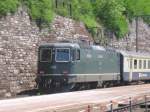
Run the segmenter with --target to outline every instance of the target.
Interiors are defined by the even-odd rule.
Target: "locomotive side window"
[[[137,60],[134,60],[134,69],[137,69]]]
[[[52,58],[52,50],[49,48],[42,48],[40,51],[40,61],[43,62],[51,62]]]
[[[55,58],[56,62],[66,62],[70,61],[70,49],[68,48],[58,48],[57,47],[56,52]]]
[[[80,50],[77,50],[76,55],[76,60],[80,60]]]
[[[76,50],[73,50],[72,55],[72,61],[75,61],[76,57]]]

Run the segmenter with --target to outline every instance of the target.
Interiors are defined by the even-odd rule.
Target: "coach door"
[[[133,67],[134,63],[133,65],[133,59],[131,58],[129,58],[129,81],[132,81],[132,77]]]

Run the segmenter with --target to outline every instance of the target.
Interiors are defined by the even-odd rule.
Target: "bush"
[[[127,17],[131,20],[135,17],[137,16],[142,17],[143,17],[146,22],[150,23],[149,20],[150,22],[150,4],[150,0],[124,0],[126,9],[126,13]],[[145,15],[149,16],[149,17],[144,17]]]
[[[95,10],[96,15],[100,22],[101,20],[102,22],[103,23],[105,27],[114,32],[117,37],[119,38],[124,36],[128,31],[128,23],[124,15],[123,14],[124,10],[125,12],[125,8],[122,3],[123,2],[119,2],[118,0],[97,0]]]
[[[56,6],[56,0],[53,0],[54,11],[58,14],[62,16],[67,17],[69,16],[69,8],[68,4],[69,4],[68,0],[57,0],[57,9]]]
[[[16,11],[19,4],[19,0],[0,0],[0,16],[5,16],[8,12],[13,13]]]
[[[29,14],[32,19],[32,20],[36,21],[37,25],[41,28],[46,25],[47,25],[52,21],[54,17],[54,13],[61,15],[61,16],[70,17],[70,3],[72,8],[71,13],[72,13],[71,17],[76,20],[81,21],[83,21],[88,28],[94,28],[103,24],[106,28],[115,33],[115,35],[119,38],[124,37],[128,31],[128,20],[132,21],[134,17],[139,16],[143,17],[146,22],[150,24],[150,17],[144,17],[144,15],[150,15],[150,0],[57,0],[58,4],[57,2],[58,7],[56,9],[55,4],[55,0],[0,0],[0,16],[6,15],[9,12],[14,13],[17,9],[17,8],[21,1],[24,1],[26,5],[27,5],[29,10]],[[91,31],[94,32],[94,31],[95,30]]]
[[[73,15],[73,18],[77,20],[83,21],[87,27],[94,27],[98,26],[98,24],[96,20],[96,17],[93,11],[93,6],[91,2],[89,1],[91,0],[72,0],[72,4],[73,12],[72,11]]]
[[[44,25],[46,25],[51,22],[54,16],[54,14],[52,10],[52,1],[50,0],[27,0],[26,3],[29,9],[29,14],[33,20],[35,20],[38,26],[41,27]]]

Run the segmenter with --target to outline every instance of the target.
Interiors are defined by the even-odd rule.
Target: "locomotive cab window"
[[[56,62],[69,62],[70,60],[70,49],[68,48],[57,48],[56,51],[55,58]]]
[[[73,62],[76,60],[76,50],[74,50],[73,49],[71,58]]]
[[[52,50],[49,48],[42,48],[40,51],[40,61],[43,62],[51,62],[52,58]]]

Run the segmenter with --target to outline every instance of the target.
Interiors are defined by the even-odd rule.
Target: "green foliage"
[[[143,17],[146,22],[150,23],[150,4],[150,0],[124,0],[125,5],[126,9],[126,14],[127,16],[130,20],[135,17],[137,16],[141,17],[139,16]],[[145,17],[145,16],[149,16],[149,17]]]
[[[38,26],[41,27],[42,27],[43,23],[45,25],[52,21],[54,15],[52,9],[52,1],[50,0],[27,0],[26,3],[29,9],[29,13],[32,19],[36,21]]]
[[[72,7],[73,11],[72,9],[73,13],[72,11],[73,15],[72,13],[74,19],[82,21],[86,24],[87,27],[94,27],[98,26],[98,24],[96,20],[96,18],[93,12],[93,7],[90,1],[91,0],[72,0]]]
[[[65,17],[69,15],[69,12],[68,9],[69,11],[68,2],[67,0],[57,0],[57,8],[56,5],[56,0],[53,0],[54,10],[56,13],[60,15]]]
[[[107,28],[115,33],[117,37],[124,37],[124,36],[128,31],[128,21],[133,19],[133,18],[137,16],[142,17],[143,17],[146,22],[150,23],[150,0],[96,0],[95,7],[95,13],[97,17]],[[149,17],[144,17],[145,15],[149,15]]]
[[[19,4],[19,0],[0,0],[0,16],[3,16],[7,14],[8,12],[12,13],[16,11]]]
[[[69,17],[71,16],[73,19],[84,22],[87,27],[95,29],[95,27],[100,26],[98,25],[103,25],[111,31],[115,33],[115,35],[119,38],[124,37],[128,32],[128,21],[132,20],[134,17],[139,16],[143,17],[143,19],[148,23],[150,23],[150,17],[144,17],[146,15],[150,15],[150,0],[57,0],[57,8],[56,5],[56,0],[0,0],[0,16],[6,15],[9,12],[15,12],[20,2],[24,1],[29,10],[29,14],[32,19],[32,20],[36,21],[36,22],[39,27],[44,27],[42,26],[46,25],[51,22],[54,16],[54,13],[58,14],[62,16]],[[94,32],[94,31],[95,30],[91,31]]]
[[[0,16],[6,15],[9,12],[15,12],[18,7],[18,6],[22,1],[26,2],[24,3],[28,6],[29,12],[30,17],[31,15],[32,20],[35,20],[38,26],[41,27],[44,25],[45,25],[52,21],[53,17],[54,17],[54,13],[52,9],[52,0],[24,0],[20,1],[22,0],[0,0]]]
[[[119,1],[121,0],[97,0],[95,10],[96,15],[100,22],[101,20],[103,24],[109,29],[115,33],[117,37],[123,37],[128,31],[128,24],[126,19],[124,15],[123,14],[124,10],[125,12],[125,7],[124,7],[122,2]]]
[[[150,15],[150,0],[124,0],[126,9],[126,14],[127,12],[128,17],[133,17],[139,15]]]
[[[60,15],[62,16],[66,16],[70,17],[70,15],[73,19],[78,20],[84,22],[87,27],[96,27],[98,23],[97,24],[96,18],[93,12],[93,7],[90,1],[91,0],[57,0],[57,5],[58,5],[56,9],[55,7],[55,12]],[[71,10],[70,8],[71,6]],[[71,16],[70,14],[71,12]],[[55,5],[55,2],[54,3]]]

